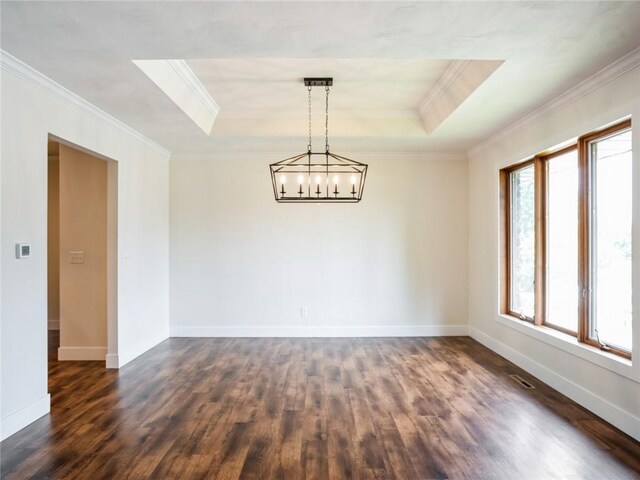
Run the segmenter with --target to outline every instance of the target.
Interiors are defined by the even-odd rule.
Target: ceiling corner
[[[503,62],[502,60],[453,60],[441,77],[419,105],[418,112],[425,130],[427,134],[431,134],[483,83],[492,75]]]
[[[134,64],[151,80],[207,135],[210,135],[214,124],[220,112],[220,108],[214,99],[202,84],[184,59],[162,59],[160,60],[133,60]]]

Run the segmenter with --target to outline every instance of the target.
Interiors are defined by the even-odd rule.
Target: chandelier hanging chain
[[[329,86],[326,86],[325,89],[326,93],[325,124],[325,146],[326,152],[329,152],[328,131],[329,119],[329,96],[330,90]]]
[[[310,85],[308,88],[308,128],[309,132],[308,145],[308,152],[311,152],[312,148],[312,113],[311,96],[312,88]]]

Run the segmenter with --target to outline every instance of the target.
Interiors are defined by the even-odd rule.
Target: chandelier
[[[328,133],[329,117],[328,113],[330,88],[333,84],[333,78],[305,78],[303,83],[307,86],[308,94],[308,106],[309,132],[308,143],[306,152],[270,165],[270,169],[275,199],[278,203],[356,203],[361,200],[367,171],[367,165],[330,152]],[[312,151],[311,110],[311,93],[314,86],[325,87],[325,152],[316,152]]]

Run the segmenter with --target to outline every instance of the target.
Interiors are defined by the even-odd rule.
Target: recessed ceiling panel
[[[330,100],[333,112],[339,111],[348,112],[366,111],[415,110],[427,91],[434,86],[449,66],[451,60],[379,59],[306,59],[279,58],[275,59],[203,59],[186,61],[208,91],[215,91],[216,100],[227,116],[244,115],[245,111],[280,112],[299,112],[305,105],[306,88],[303,83],[303,77],[334,77],[334,85],[331,89]],[[313,92],[323,92],[322,88],[315,87]]]

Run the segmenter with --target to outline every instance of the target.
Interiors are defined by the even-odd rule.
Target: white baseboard
[[[107,354],[106,357],[106,368],[111,369],[115,369],[119,368],[119,355],[117,354]]]
[[[0,421],[0,441],[4,440],[43,416],[49,413],[50,409],[50,396],[48,393],[47,395],[9,415]]]
[[[121,350],[117,355],[113,354],[110,354],[108,359],[107,368],[121,368],[133,360],[164,341],[170,336],[166,330],[160,334],[146,338],[141,342],[137,344],[134,348],[130,348],[123,352]]]
[[[587,409],[637,440],[640,441],[640,418],[622,409],[599,396],[551,370],[550,369],[479,330],[470,326],[469,335],[474,339],[518,366]]]
[[[398,325],[376,326],[262,326],[172,326],[170,330],[171,337],[409,337],[452,336],[468,336],[468,325]]]
[[[58,361],[104,361],[107,353],[107,347],[60,347],[58,350]]]
[[[59,320],[55,320],[49,319],[48,322],[48,330],[60,330],[60,322]]]

